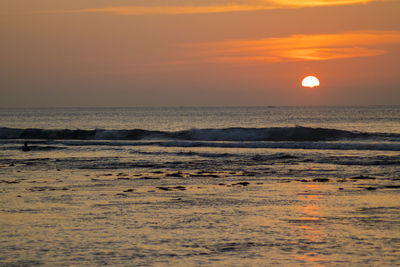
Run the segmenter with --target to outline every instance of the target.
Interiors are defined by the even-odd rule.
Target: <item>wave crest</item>
[[[171,132],[165,131],[154,131],[141,129],[123,130],[106,130],[98,129],[94,130],[42,129],[32,129],[0,128],[0,139],[27,139],[50,140],[153,140],[179,140],[202,141],[331,141],[361,139],[376,139],[381,140],[388,139],[395,139],[395,141],[400,141],[400,134],[377,133],[355,132],[343,130],[322,128],[314,128],[297,126],[295,127],[281,127],[259,128],[243,128],[239,127],[233,128],[211,129],[193,129],[182,131]]]

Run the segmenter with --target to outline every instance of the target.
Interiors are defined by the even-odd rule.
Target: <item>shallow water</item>
[[[340,116],[334,117],[332,111],[319,114],[319,108],[304,108],[303,113],[326,122],[298,123],[304,126],[372,133],[384,133],[393,135],[350,139],[346,137],[328,141],[226,141],[166,140],[29,140],[30,152],[24,153],[20,150],[23,139],[1,139],[0,147],[0,266],[68,266],[72,265],[161,266],[199,265],[260,266],[278,265],[297,266],[392,266],[400,264],[400,176],[399,121],[392,114],[399,114],[399,107],[373,109],[358,108],[358,120],[350,127],[350,119]],[[106,128],[111,119],[98,122],[100,129],[137,129],[171,131],[232,127],[253,128],[261,118],[259,107],[242,114],[243,108],[221,109],[215,115],[213,110],[205,112],[221,120],[220,124],[201,116],[205,109],[190,109],[186,115],[170,116],[169,109],[161,119],[162,112],[149,113],[146,120],[148,127],[128,116],[134,124],[123,124],[123,118]],[[82,119],[93,116],[90,109],[77,112],[60,128],[58,119],[40,120],[37,126],[19,111],[7,110],[0,127],[55,129],[94,129],[93,124],[83,127]],[[259,127],[294,127],[291,123],[274,118]],[[185,128],[181,118],[192,114],[193,119]],[[247,117],[247,124],[238,124],[240,116]],[[292,117],[296,117],[302,108],[297,108]],[[10,114],[23,119],[13,121]],[[104,112],[106,118],[117,116]],[[125,113],[124,109],[112,113]],[[162,118],[165,124],[157,124]],[[37,111],[29,110],[29,115]]]

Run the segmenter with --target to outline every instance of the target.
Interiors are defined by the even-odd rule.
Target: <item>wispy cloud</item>
[[[389,1],[387,0],[258,0],[238,1],[216,0],[211,4],[198,5],[194,5],[193,1],[188,0],[184,5],[179,5],[173,2],[167,0],[161,5],[147,5],[117,6],[112,6],[89,8],[69,10],[59,11],[53,11],[55,12],[88,13],[107,13],[121,15],[166,15],[189,14],[199,14],[218,13],[237,12],[263,10],[286,8],[299,8],[308,7],[329,6],[363,4],[371,2],[378,2]]]
[[[400,44],[400,31],[355,31],[334,34],[295,35],[279,38],[269,38],[254,40],[233,40],[220,42],[193,44],[185,45],[186,48],[195,49],[197,54],[205,61],[224,62],[241,62],[246,63],[259,61],[264,62],[312,61],[321,60],[328,60],[348,58],[378,56],[388,52],[382,47],[389,44]]]
[[[118,6],[114,7],[94,8],[90,8],[71,11],[69,12],[84,13],[108,13],[124,15],[155,15],[160,14],[167,15],[190,14],[197,14],[220,13],[246,11],[265,10],[274,8],[272,7],[274,6],[254,5],[211,5],[209,6]]]
[[[272,0],[270,1],[266,1],[268,2],[275,3],[277,7],[278,6],[283,7],[306,7],[325,6],[348,5],[359,4],[365,4],[371,2],[382,2],[387,0]]]

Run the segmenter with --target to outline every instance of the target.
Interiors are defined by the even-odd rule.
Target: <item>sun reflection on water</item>
[[[316,244],[320,244],[325,242],[327,236],[324,231],[326,219],[323,212],[325,203],[324,196],[321,192],[321,186],[316,184],[301,184],[298,193],[301,205],[297,206],[296,214],[301,215],[292,220],[298,228],[299,237],[297,235],[298,242],[305,246],[310,247],[314,246]],[[294,258],[314,266],[325,266],[320,263],[325,260],[316,253],[311,253],[307,252],[302,255],[295,255]]]

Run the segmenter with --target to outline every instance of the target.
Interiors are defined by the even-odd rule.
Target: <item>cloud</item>
[[[274,6],[252,5],[211,5],[209,6],[119,6],[115,7],[95,8],[91,8],[72,11],[70,12],[83,13],[107,13],[123,15],[160,15],[158,14],[167,15],[190,14],[226,13],[228,12],[251,11],[272,9]]]
[[[382,2],[386,0],[271,0],[273,1],[268,1],[276,4],[276,6],[285,7],[290,7],[294,8],[299,7],[307,7],[326,6],[349,5],[358,4],[365,4],[369,2]]]
[[[65,10],[59,12],[74,13],[106,13],[120,15],[167,15],[190,14],[199,14],[218,13],[237,12],[263,10],[286,8],[301,8],[308,7],[329,6],[363,4],[371,2],[378,2],[389,1],[387,0],[246,0],[237,1],[217,0],[213,1],[211,5],[209,2],[202,5],[195,5],[196,1],[192,1],[188,0],[185,5],[179,4],[172,0],[166,1],[161,5],[144,5],[122,6],[114,6],[78,9],[72,10]]]
[[[254,62],[276,62],[307,61],[328,60],[349,58],[377,56],[387,53],[381,46],[392,44],[400,44],[400,31],[354,31],[334,34],[295,35],[278,38],[269,38],[254,40],[234,40],[211,43],[189,44],[184,46],[187,48],[196,50],[195,54],[199,55],[204,61],[245,63]]]

